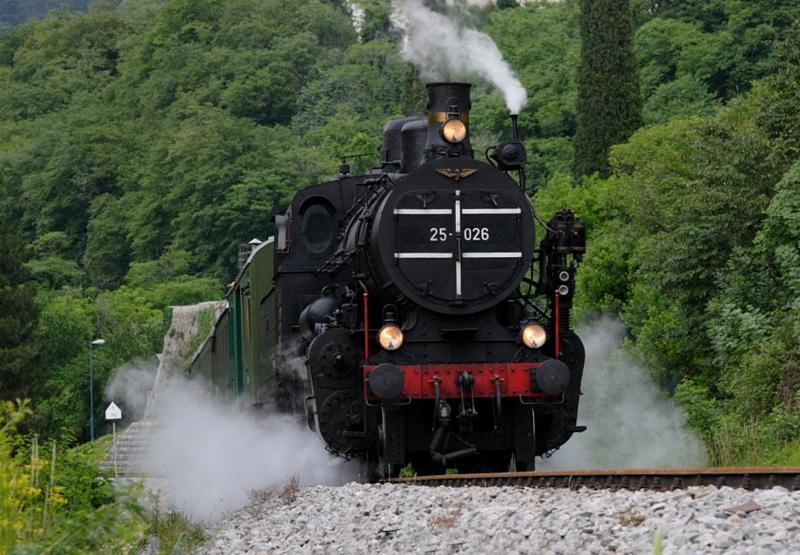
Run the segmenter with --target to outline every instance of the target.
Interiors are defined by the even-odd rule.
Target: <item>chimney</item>
[[[427,107],[428,115],[427,137],[425,148],[425,158],[429,160],[435,158],[466,157],[472,158],[474,154],[469,142],[469,112],[471,107],[470,92],[471,84],[467,83],[427,83],[428,103]],[[449,120],[458,120],[462,123],[455,122],[448,124],[447,133],[443,133],[443,129]],[[452,140],[458,139],[464,130],[463,140]],[[450,136],[450,141],[446,140],[445,135]]]

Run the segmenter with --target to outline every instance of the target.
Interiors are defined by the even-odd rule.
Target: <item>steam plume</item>
[[[574,435],[552,458],[540,461],[539,468],[559,469],[689,466],[703,466],[707,462],[703,444],[686,426],[686,417],[678,406],[660,392],[646,370],[619,349],[624,333],[622,325],[616,320],[605,318],[578,331],[584,343],[587,353],[582,385],[583,394],[579,410],[579,424],[585,424],[588,428],[584,433]]]
[[[519,113],[527,101],[527,92],[491,38],[487,35],[474,29],[461,26],[452,18],[436,12],[425,6],[422,0],[395,0],[395,12],[397,23],[404,31],[404,36],[402,52],[405,59],[414,64],[420,72],[422,78],[428,81],[454,81],[475,75],[487,80],[499,88],[504,96],[507,107],[514,114]]]
[[[160,425],[149,445],[146,464],[149,475],[163,477],[166,483],[165,492],[172,506],[198,520],[213,521],[248,504],[250,492],[279,487],[293,477],[298,478],[301,484],[342,484],[357,475],[350,465],[326,452],[320,439],[294,418],[284,415],[247,412],[230,401],[226,403],[212,397],[199,383],[177,378],[172,380],[161,396],[162,402],[158,413]]]
[[[248,504],[251,493],[281,486],[296,477],[301,484],[337,484],[355,478],[357,473],[353,466],[329,454],[318,437],[301,422],[290,416],[276,414],[267,408],[249,411],[243,407],[245,400],[213,396],[209,388],[199,380],[188,380],[179,373],[192,355],[193,338],[200,332],[200,314],[209,309],[215,317],[226,307],[224,303],[209,302],[188,306],[172,307],[172,323],[164,339],[164,349],[155,361],[129,363],[118,369],[106,392],[107,399],[122,403],[126,424],[144,414],[145,419],[134,438],[138,444],[143,433],[147,444],[144,454],[133,452],[127,456],[136,468],[163,482],[161,489],[172,507],[199,520],[212,521]],[[299,374],[306,369],[302,361],[286,357],[284,370]]]

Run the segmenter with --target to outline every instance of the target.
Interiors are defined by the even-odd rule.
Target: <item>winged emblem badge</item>
[[[460,168],[454,169],[444,168],[435,169],[437,173],[438,173],[454,180],[459,181],[477,173],[478,169],[474,168]]]

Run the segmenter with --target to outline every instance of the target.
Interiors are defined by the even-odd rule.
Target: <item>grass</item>
[[[148,532],[149,541],[143,541],[141,547],[145,548],[147,543],[157,543],[159,554],[169,555],[176,553],[191,553],[196,551],[208,538],[206,531],[201,525],[193,521],[187,516],[179,512],[169,511],[162,517],[157,510],[153,513]]]
[[[287,505],[291,504],[295,502],[300,489],[299,479],[295,476],[290,478],[290,479],[277,496]]]
[[[742,423],[734,426],[728,425],[721,425],[707,443],[711,466],[726,466],[755,465],[764,464],[765,454],[769,449],[762,430],[757,425],[749,423]]]
[[[417,473],[411,463],[408,463],[407,465],[400,469],[399,474],[399,478],[405,478],[416,477]]]
[[[794,442],[787,444],[776,450],[770,458],[770,464],[784,465],[789,466],[800,466],[800,441],[794,441]]]
[[[664,547],[664,536],[663,532],[659,529],[657,529],[654,534],[653,547],[653,555],[662,555]]]
[[[787,443],[783,438],[775,437],[774,428],[759,422],[743,422],[734,424],[724,423],[716,429],[711,436],[706,438],[710,466],[749,466],[772,465],[787,466],[800,465],[800,440],[791,441]]]

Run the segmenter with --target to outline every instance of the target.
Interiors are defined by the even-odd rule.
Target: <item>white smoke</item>
[[[221,303],[202,303],[197,305],[173,308],[171,326],[164,339],[164,348],[157,360],[128,363],[117,369],[106,391],[106,397],[122,405],[124,422],[133,422],[143,415],[150,424],[139,429],[147,440],[145,461],[134,460],[134,465],[142,464],[147,477],[162,478],[160,489],[171,507],[198,520],[213,521],[249,504],[251,493],[278,488],[296,477],[301,485],[342,483],[357,477],[357,469],[327,452],[318,436],[296,419],[265,409],[244,409],[244,399],[215,397],[200,379],[190,380],[180,375],[196,335],[200,331],[199,316],[204,309],[213,309],[216,316],[225,306]],[[305,377],[305,365],[287,350],[283,364],[284,371]]]
[[[707,460],[704,445],[687,427],[685,415],[675,402],[665,397],[655,384],[646,370],[634,362],[629,355],[619,349],[624,335],[624,328],[616,319],[604,318],[578,331],[586,347],[586,365],[584,370],[578,423],[588,426],[585,432],[574,435],[552,458],[540,460],[537,465],[541,469],[578,469],[689,466],[704,466]]]
[[[504,96],[507,107],[514,114],[518,114],[527,102],[527,92],[491,38],[484,33],[460,25],[455,19],[436,12],[425,6],[422,0],[395,0],[395,22],[404,32],[402,52],[404,58],[416,66],[425,81],[452,81],[477,76],[487,80],[499,88]],[[476,4],[484,4],[475,0]]]
[[[212,396],[199,382],[177,378],[172,380],[160,397],[158,418],[160,426],[154,434],[148,450],[146,466],[149,475],[165,478],[165,493],[172,507],[198,520],[213,521],[249,504],[251,492],[275,488],[287,483],[292,478],[297,478],[301,485],[320,484],[340,484],[355,478],[356,474],[351,465],[329,454],[318,437],[295,419],[285,415],[248,412],[233,401],[225,402]]]
[[[126,422],[131,422],[139,419],[144,416],[149,394],[154,385],[158,366],[158,359],[150,360],[136,360],[126,363],[115,370],[111,379],[104,389],[104,397],[106,401],[114,401],[122,410]]]
[[[291,338],[282,342],[279,349],[279,372],[281,376],[293,376],[305,384],[308,379],[308,374],[305,357],[298,354],[307,350],[303,347],[300,338]]]

